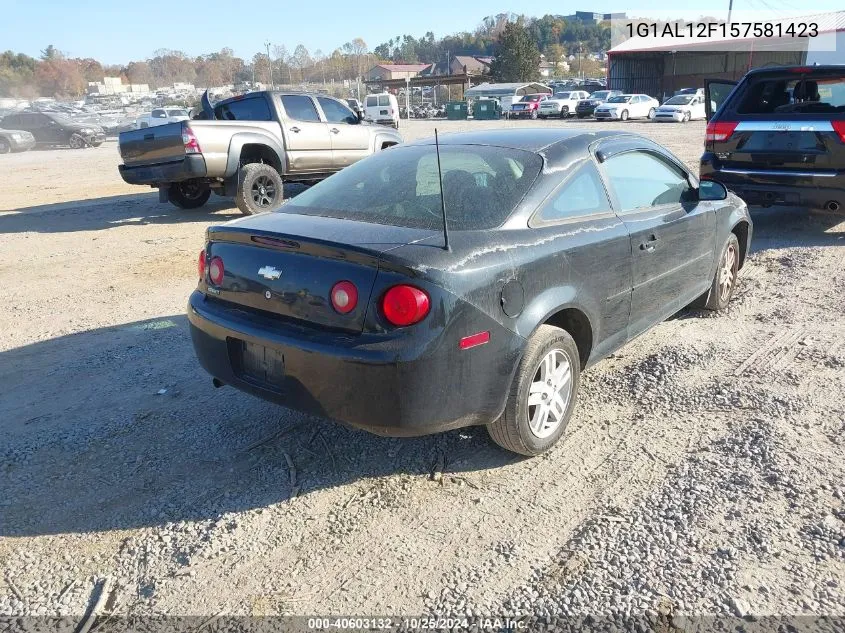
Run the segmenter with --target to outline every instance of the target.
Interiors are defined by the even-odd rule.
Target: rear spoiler
[[[205,120],[215,120],[214,110],[211,105],[208,95],[208,90],[205,90],[201,98],[201,103]]]

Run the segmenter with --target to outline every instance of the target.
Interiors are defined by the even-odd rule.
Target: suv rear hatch
[[[706,150],[715,154],[715,166],[720,172],[753,177],[755,183],[785,184],[784,178],[825,177],[833,178],[845,168],[845,67],[801,67],[776,69],[750,73],[729,96],[709,124],[705,142]],[[713,84],[726,85],[722,82],[708,82],[707,106],[710,110],[718,98],[718,89]]]
[[[123,132],[119,134],[119,148],[120,154],[127,166],[147,164],[158,164],[183,160],[186,153],[183,138],[183,123],[179,122]]]
[[[384,252],[438,233],[430,230],[372,224],[349,220],[282,213],[265,213],[211,228],[207,231],[206,260],[208,269],[213,258],[221,257],[225,273],[221,283],[213,284],[207,271],[199,288],[209,296],[225,302],[233,309],[259,312],[263,316],[307,326],[324,327],[358,333],[362,331],[371,293],[378,272],[380,255]],[[343,315],[332,306],[330,295],[333,287],[340,281],[352,282],[357,290],[357,305],[349,312]]]

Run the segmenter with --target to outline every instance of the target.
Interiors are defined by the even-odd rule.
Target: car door
[[[368,127],[361,125],[356,114],[348,107],[329,97],[318,97],[317,100],[326,121],[332,144],[332,161],[335,168],[340,169],[349,165],[367,156],[370,152],[370,135]]]
[[[45,144],[62,144],[68,141],[63,135],[63,131],[62,126],[46,115],[41,113],[32,113],[23,115],[26,119],[30,130],[36,138],[37,142]]]
[[[542,203],[529,222],[539,240],[554,240],[560,244],[551,258],[536,261],[526,292],[528,296],[548,289],[550,285],[574,288],[576,301],[595,316],[592,357],[600,358],[626,342],[631,299],[632,277],[632,260],[628,230],[613,211],[606,189],[594,160],[586,158],[570,166],[564,180]]]
[[[296,172],[320,172],[333,171],[332,144],[327,124],[321,118],[313,99],[309,95],[287,94],[279,97],[284,116],[282,122],[289,167]]]
[[[705,94],[704,103],[706,120],[709,121],[727,99],[738,83],[737,81],[721,80],[705,80]]]
[[[643,118],[647,116],[650,105],[648,98],[642,95],[638,95],[633,98],[634,105],[635,117],[639,118]]]
[[[692,100],[690,104],[691,119],[702,119],[706,118],[706,114],[705,110],[704,99],[702,96],[695,96]]]
[[[609,156],[605,153],[602,168],[612,194],[616,211],[628,229],[632,256],[632,297],[628,334],[631,339],[690,303],[709,287],[714,257],[716,223],[714,206],[708,202],[698,202],[697,181],[678,163],[656,148],[642,145],[632,147],[623,143],[615,148],[616,152]]]

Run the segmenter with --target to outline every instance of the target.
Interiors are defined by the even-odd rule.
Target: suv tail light
[[[831,123],[834,130],[838,135],[841,141],[845,144],[845,120],[840,120],[836,121],[832,121]]]
[[[415,287],[407,285],[397,285],[389,289],[382,298],[381,306],[384,316],[392,325],[400,327],[414,324],[419,322],[428,314],[430,307],[430,301],[428,295],[423,291]]]
[[[333,286],[330,294],[330,298],[333,308],[338,312],[342,314],[346,314],[352,311],[357,306],[358,298],[358,292],[356,287],[352,282],[346,281],[340,281]]]
[[[197,139],[192,130],[188,125],[183,123],[182,130],[182,138],[185,154],[200,154],[201,150]]]
[[[205,275],[206,265],[206,253],[204,249],[200,253],[198,263],[198,274],[200,279],[203,279]]]
[[[212,257],[208,265],[209,278],[212,283],[213,284],[218,286],[222,284],[225,272],[223,260],[219,257]]]
[[[705,139],[706,142],[718,141],[720,142],[729,139],[738,125],[738,122],[730,121],[712,121],[707,125]]]

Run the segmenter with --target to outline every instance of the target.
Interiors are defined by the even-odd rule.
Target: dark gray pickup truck
[[[320,180],[366,156],[402,142],[402,138],[395,130],[366,123],[343,102],[326,95],[264,91],[236,97],[219,102],[213,108],[214,120],[192,120],[120,133],[119,148],[123,163],[119,167],[122,178],[129,184],[148,185],[159,189],[161,202],[168,201],[181,208],[197,208],[206,203],[212,191],[224,196],[234,196],[238,209],[247,214],[274,210],[282,204],[284,182],[312,183]]]

